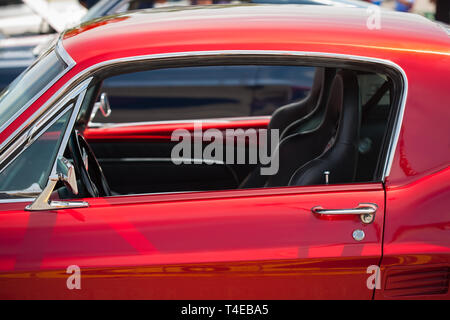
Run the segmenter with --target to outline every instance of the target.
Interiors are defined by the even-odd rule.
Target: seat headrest
[[[339,95],[337,102],[341,105],[339,106],[340,112],[340,116],[338,128],[337,130],[336,141],[340,143],[356,143],[359,129],[360,123],[359,88],[357,76],[355,72],[348,70],[340,70],[336,75],[333,84],[333,88],[338,87]]]

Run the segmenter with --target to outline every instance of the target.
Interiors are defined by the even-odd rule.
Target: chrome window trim
[[[55,48],[57,53],[62,60],[67,64],[68,68],[69,69],[70,69],[77,64],[76,63],[73,59],[68,53],[65,49],[62,43],[62,40],[61,35],[57,42]]]
[[[62,40],[63,39],[59,38],[54,49],[56,54],[67,66],[64,70],[60,73],[41,90],[34,96],[12,116],[5,124],[0,127],[0,133],[5,129],[11,124],[27,109],[41,96],[52,86],[77,64],[75,62],[72,58],[63,47]],[[17,133],[25,126],[27,122],[25,122],[9,137],[0,145],[0,153],[4,148]]]
[[[32,202],[36,199],[34,197],[32,198],[25,198],[9,199],[0,199],[0,204],[5,203],[17,203],[28,202]]]
[[[386,157],[382,173],[382,182],[389,176],[391,169],[402,125],[408,92],[408,79],[404,70],[397,64],[392,61],[385,59],[363,56],[322,52],[295,51],[277,50],[215,50],[213,51],[195,51],[155,54],[133,56],[108,60],[97,63],[81,71],[73,77],[61,88],[19,128],[12,134],[5,141],[0,147],[0,152],[10,140],[15,138],[22,127],[28,124],[30,119],[42,112],[60,95],[72,85],[81,78],[101,68],[117,64],[149,60],[195,57],[214,56],[258,56],[277,56],[311,58],[324,58],[335,59],[352,62],[372,63],[391,68],[395,70],[400,74],[403,81],[403,89],[400,93],[400,106],[393,126]]]

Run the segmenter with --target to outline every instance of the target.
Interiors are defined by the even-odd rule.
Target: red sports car
[[[56,43],[0,95],[0,299],[146,298],[153,299],[362,299],[449,298],[450,252],[450,43],[449,30],[417,15],[349,8],[262,5],[258,6],[226,6],[138,12],[107,17],[65,32]],[[128,101],[112,121],[94,122],[96,110],[106,117],[115,110],[108,102],[107,94],[116,94]],[[138,74],[146,81],[104,92],[102,84]]]

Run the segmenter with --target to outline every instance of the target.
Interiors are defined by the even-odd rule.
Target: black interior
[[[314,185],[326,183],[332,184],[354,182],[358,158],[358,148],[361,111],[359,100],[359,88],[356,73],[346,70],[344,71],[339,71],[333,81],[328,105],[332,105],[332,109],[338,109],[340,115],[336,133],[323,153],[319,156],[299,167],[290,178],[289,185]],[[323,176],[326,171],[327,177]]]
[[[334,133],[336,123],[338,115],[338,111],[333,102],[335,101],[329,101],[330,88],[335,76],[335,69],[331,68],[318,68],[316,74],[310,95],[303,100],[280,107],[273,115],[269,124],[269,129],[279,129],[280,135],[280,141],[275,150],[278,152],[280,165],[277,174],[270,176],[265,176],[261,174],[260,166],[254,169],[246,178],[239,187],[244,188],[248,188],[286,186],[294,171],[300,166],[320,155],[331,138]]]
[[[113,191],[123,194],[196,190],[209,190],[236,189],[243,178],[255,165],[234,164],[230,165],[212,163],[174,165],[171,160],[171,151],[177,142],[165,141],[136,141],[122,140],[104,143],[100,141],[91,141],[90,144],[95,153]]]

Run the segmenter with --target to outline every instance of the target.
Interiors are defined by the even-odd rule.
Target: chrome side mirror
[[[109,117],[111,113],[111,109],[110,105],[109,100],[106,93],[104,91],[100,96],[100,101],[95,103],[91,114],[90,121],[92,121],[95,117],[98,111],[99,109],[105,118]]]
[[[40,195],[35,200],[32,204],[26,206],[25,210],[32,211],[52,210],[73,208],[88,207],[88,203],[83,201],[49,201],[51,195],[58,181],[62,181],[67,188],[74,194],[78,194],[78,189],[74,166],[69,161],[63,157],[59,157],[57,160],[57,165],[56,174],[50,176],[47,185]]]
[[[58,180],[56,181],[62,181],[67,188],[73,193],[76,195],[78,194],[78,189],[76,177],[75,172],[75,167],[68,160],[63,157],[61,157],[57,159],[57,176]]]

